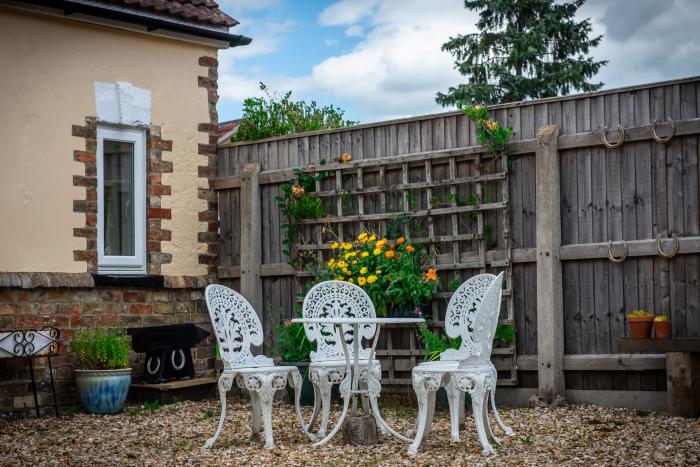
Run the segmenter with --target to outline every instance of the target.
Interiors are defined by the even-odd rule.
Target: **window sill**
[[[110,286],[133,287],[164,288],[165,286],[165,277],[162,275],[121,275],[99,274],[92,274],[95,286]]]

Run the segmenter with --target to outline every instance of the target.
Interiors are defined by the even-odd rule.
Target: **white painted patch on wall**
[[[151,122],[151,90],[135,87],[131,83],[121,82],[111,83],[95,82],[96,117],[98,123],[108,123],[132,126],[148,126]]]

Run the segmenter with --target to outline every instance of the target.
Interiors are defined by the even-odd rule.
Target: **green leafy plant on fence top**
[[[513,131],[511,127],[502,127],[496,121],[491,119],[486,108],[478,104],[474,104],[470,106],[460,107],[467,117],[475,123],[476,129],[476,135],[480,142],[489,152],[495,156],[506,150],[507,141]]]
[[[355,125],[359,122],[344,120],[344,110],[332,106],[319,106],[314,100],[309,103],[302,100],[293,101],[291,97],[292,93],[290,90],[281,96],[271,93],[265,84],[260,83],[260,89],[264,93],[264,97],[251,97],[244,100],[243,107],[243,116],[242,121],[236,133],[232,138],[233,142],[258,140],[263,138],[327,129],[338,128]]]
[[[127,335],[123,329],[88,329],[79,332],[73,336],[71,344],[71,350],[76,354],[76,369],[96,370],[123,369],[128,367],[128,358],[130,347]]]

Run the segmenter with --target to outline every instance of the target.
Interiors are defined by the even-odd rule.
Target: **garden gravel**
[[[463,465],[700,465],[700,420],[670,417],[666,414],[589,406],[525,409],[500,408],[503,418],[515,431],[515,437],[500,436],[502,443],[495,456],[483,457],[471,420],[467,418],[467,428],[461,431],[462,441],[453,444],[449,442],[449,420],[447,411],[437,411],[433,431],[422,445],[418,456],[412,460],[406,453],[406,445],[388,435],[380,435],[380,445],[366,447],[344,445],[340,433],[325,447],[313,448],[299,429],[293,407],[283,402],[276,402],[273,414],[275,449],[264,450],[262,440],[250,440],[250,406],[247,401],[232,398],[224,431],[212,450],[201,447],[215,429],[220,408],[216,399],[197,402],[182,402],[157,408],[133,405],[127,406],[122,414],[110,416],[89,415],[80,413],[56,418],[46,416],[40,419],[0,420],[0,464],[7,465],[143,465],[149,466],[196,465],[432,465],[436,466]],[[406,434],[414,426],[416,411],[409,400],[381,398],[384,403],[383,414],[390,425]],[[307,418],[311,411],[305,408]]]

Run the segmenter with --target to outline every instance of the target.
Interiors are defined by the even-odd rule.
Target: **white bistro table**
[[[352,413],[356,416],[357,406],[357,398],[361,396],[373,395],[376,397],[369,397],[372,414],[379,428],[406,442],[413,442],[413,440],[398,433],[389,426],[381,417],[376,401],[382,388],[379,381],[370,370],[374,359],[376,346],[382,325],[391,324],[402,324],[413,325],[426,322],[423,318],[336,318],[331,317],[327,318],[296,318],[291,322],[300,323],[331,324],[336,326],[341,336],[344,335],[344,328],[352,326],[353,338],[353,353],[354,361],[352,363],[345,338],[341,340],[346,362],[346,375],[340,385],[340,394],[344,401],[343,410],[339,419],[331,432],[324,438],[313,445],[320,446],[330,441],[340,429],[347,415],[351,398],[353,405]],[[359,335],[359,325],[376,324],[376,330],[367,362],[367,389],[360,389],[360,377],[361,371],[359,353],[360,340],[353,337]]]

